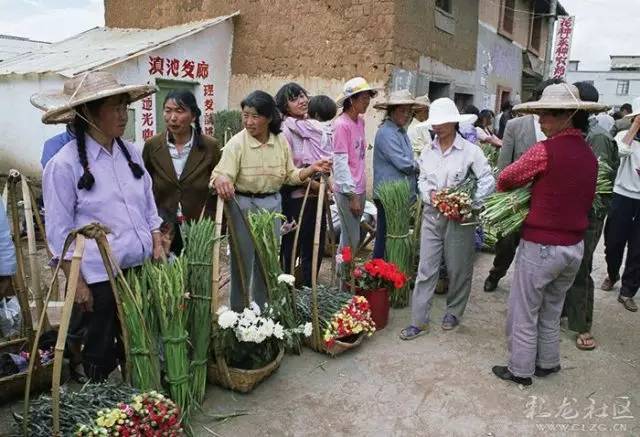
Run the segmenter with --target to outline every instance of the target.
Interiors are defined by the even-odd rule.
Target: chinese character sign
[[[558,16],[557,27],[555,37],[555,43],[552,55],[553,62],[550,77],[560,79],[564,79],[568,68],[573,31],[575,23],[575,17],[571,16]]]
[[[215,89],[213,84],[203,84],[204,110],[204,133],[207,135],[213,135],[214,131],[213,122],[215,108],[214,99],[214,95]]]
[[[170,78],[199,79],[209,79],[209,65],[206,61],[202,60],[197,61],[189,59],[166,58],[159,56],[149,56],[149,62],[148,73],[153,76],[160,76]]]
[[[144,141],[145,141],[154,135],[154,129],[155,125],[154,120],[153,99],[150,95],[142,100],[142,136]]]

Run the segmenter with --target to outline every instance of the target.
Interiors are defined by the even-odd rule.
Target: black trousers
[[[520,240],[520,232],[515,232],[509,235],[505,236],[497,240],[495,247],[495,255],[492,268],[491,269],[489,275],[493,280],[498,280],[505,276],[515,256]]]
[[[118,319],[116,302],[109,281],[88,284],[93,297],[93,312],[83,312],[78,305],[74,305],[70,321],[68,341],[78,341],[81,334],[85,342],[82,352],[83,365],[86,376],[92,380],[98,382],[106,380],[109,375],[125,357],[122,343],[120,339],[120,327]]]
[[[614,193],[605,227],[605,253],[608,275],[612,281],[616,281],[620,278],[619,274],[623,259],[625,247],[627,247],[627,254],[620,293],[622,296],[629,297],[635,296],[640,286],[640,200],[631,198]]]
[[[376,259],[377,258],[385,259],[386,243],[386,217],[384,208],[381,201],[375,198],[374,202],[377,209],[376,226],[376,233],[372,258]]]
[[[312,280],[312,265],[313,243],[315,231],[316,217],[316,213],[318,202],[318,197],[308,197],[303,217],[298,243],[298,247],[296,252],[300,258],[301,276],[302,285],[310,287]],[[282,236],[281,251],[283,272],[296,273],[290,271],[291,267],[291,261],[295,236],[295,231]],[[299,221],[299,215],[302,208],[303,198],[292,198],[288,197],[282,201],[283,208],[282,212],[286,217],[288,221]],[[325,243],[326,229],[327,225],[326,220],[326,215],[323,210],[321,224],[319,253],[317,270],[319,271],[322,260]]]

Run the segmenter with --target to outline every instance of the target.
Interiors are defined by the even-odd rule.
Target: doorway
[[[432,102],[433,101],[438,98],[445,97],[450,97],[450,84],[443,82],[438,82],[430,81],[428,90],[429,98]]]

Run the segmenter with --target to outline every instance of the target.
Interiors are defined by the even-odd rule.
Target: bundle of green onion
[[[154,304],[164,348],[164,358],[166,378],[169,386],[170,397],[181,407],[184,417],[188,416],[190,402],[192,398],[189,385],[190,367],[187,342],[188,338],[187,328],[188,324],[185,289],[185,261],[183,257],[179,257],[170,264],[166,263],[150,266],[148,270],[149,285],[155,297]],[[209,332],[208,327],[206,327],[207,335]]]
[[[344,292],[334,287],[327,287],[318,283],[317,288],[318,318],[319,317],[321,329],[323,329],[332,318],[334,314],[338,313],[346,303],[350,301],[353,296],[351,293]],[[298,293],[296,304],[297,309],[303,322],[312,322],[312,289],[304,286]]]
[[[386,261],[396,264],[407,277],[411,277],[414,263],[413,240],[410,232],[411,212],[411,195],[409,185],[406,180],[400,180],[382,183],[377,189],[377,195],[384,208],[386,223],[386,240],[385,257]],[[407,306],[409,302],[411,287],[408,280],[403,288],[398,290],[391,294],[391,304],[395,309]]]
[[[529,203],[531,196],[531,186],[527,185],[507,192],[496,192],[487,197],[484,202],[485,209],[480,216],[485,230],[489,230],[498,236],[498,237],[508,235],[519,230],[527,216],[529,211]],[[599,160],[596,188],[596,195],[593,206],[596,210],[603,207],[601,196],[612,193],[612,187],[613,169],[605,162]]]
[[[491,167],[495,173],[495,168],[496,168],[499,155],[499,149],[488,143],[480,143],[480,148],[481,148]]]
[[[212,289],[212,267],[214,222],[207,217],[196,222],[191,222],[183,225],[182,231],[185,241],[185,249],[183,253],[187,261],[187,289],[190,295],[189,304],[189,337],[192,348],[191,363],[192,376],[190,382],[194,402],[200,405],[204,399],[206,388],[207,364],[211,334],[210,329],[212,321],[211,309]]]
[[[299,327],[299,322],[295,312],[295,304],[290,288],[284,283],[278,283],[278,276],[283,273],[280,261],[280,242],[274,231],[275,223],[285,217],[278,213],[265,210],[248,213],[248,220],[255,243],[256,255],[260,257],[265,269],[269,301],[269,305],[273,308],[278,315],[279,320],[287,330]],[[301,346],[301,339],[295,339],[293,348],[298,351]]]
[[[126,281],[119,281],[118,286],[123,307],[127,329],[129,334],[132,381],[133,386],[144,391],[151,390],[161,390],[160,363],[157,348],[157,339],[156,334],[145,315],[150,307],[150,296],[147,288],[147,284],[142,271],[138,272],[133,269],[128,272]]]

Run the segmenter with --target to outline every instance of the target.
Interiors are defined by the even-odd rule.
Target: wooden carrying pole
[[[53,424],[52,435],[56,436],[60,435],[60,382],[64,349],[79,276],[81,262],[86,238],[95,240],[100,252],[114,295],[121,327],[122,339],[124,347],[126,367],[123,371],[125,382],[130,383],[131,373],[129,369],[131,365],[129,338],[115,276],[114,268],[117,272],[118,276],[122,276],[122,272],[114,261],[106,236],[109,230],[98,223],[92,223],[80,229],[73,231],[68,235],[61,253],[66,254],[74,241],[75,247],[72,259],[63,309],[60,322],[55,350],[52,381],[52,416]],[[26,380],[23,422],[23,435],[28,436],[30,387],[34,368],[39,360],[37,341],[33,341]],[[44,301],[45,308],[48,304],[53,291],[53,285],[64,261],[61,255]],[[40,315],[36,337],[40,337],[44,327],[45,311]]]
[[[320,328],[318,304],[317,293],[317,283],[320,242],[321,227],[324,210],[323,206],[326,189],[326,181],[323,176],[320,181],[320,187],[319,191],[313,244],[312,267],[312,317],[313,335],[312,339],[315,349],[319,351],[324,349]]]

